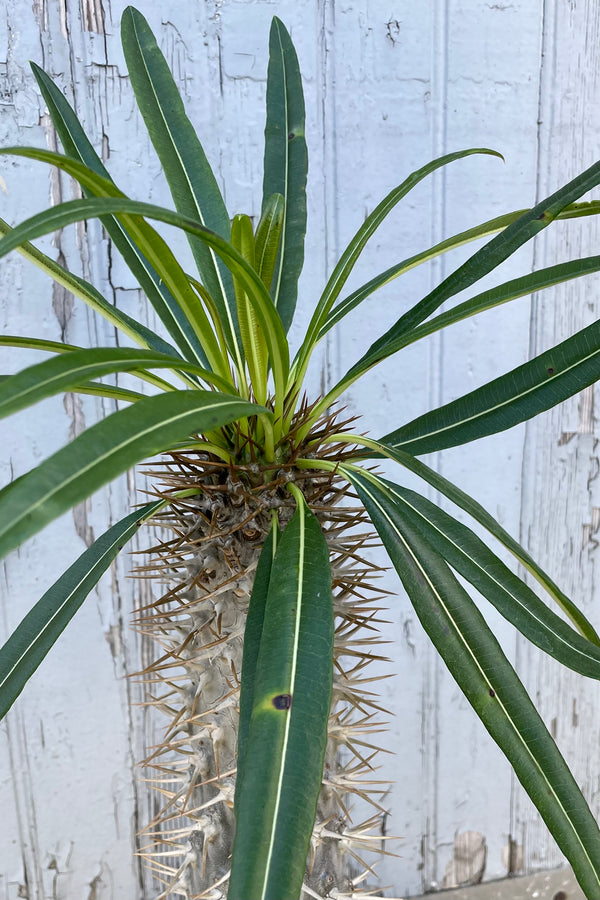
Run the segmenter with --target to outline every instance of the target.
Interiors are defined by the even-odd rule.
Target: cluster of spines
[[[303,893],[306,897],[356,898],[372,896],[372,891],[359,887],[373,871],[363,855],[384,852],[381,824],[385,811],[380,802],[388,786],[375,778],[374,759],[379,750],[368,738],[382,730],[381,711],[370,685],[382,676],[368,676],[367,665],[383,658],[377,651],[382,641],[378,632],[381,592],[374,583],[379,571],[365,555],[373,541],[364,512],[345,483],[327,471],[295,469],[293,460],[266,475],[256,463],[234,467],[199,450],[177,452],[150,474],[162,483],[158,495],[172,500],[157,522],[166,538],[150,550],[151,559],[137,570],[137,576],[160,580],[166,589],[161,597],[137,611],[136,627],[161,647],[159,655],[139,676],[146,684],[146,703],[170,719],[163,738],[142,764],[153,773],[149,779],[162,805],[144,831],[141,852],[161,887],[158,899],[178,895],[190,900],[222,900],[227,894],[228,862],[234,827],[235,744],[244,624],[256,565],[275,507],[283,528],[293,513],[294,503],[284,485],[293,477],[322,524],[330,551],[336,624],[333,697],[323,782]],[[355,796],[375,809],[364,822],[352,824],[350,805]],[[324,444],[319,450],[325,458],[348,453],[348,448]],[[174,494],[196,486],[199,495],[180,499]],[[320,432],[332,431],[329,419]]]

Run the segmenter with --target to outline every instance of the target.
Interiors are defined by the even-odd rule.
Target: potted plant
[[[0,382],[0,413],[5,417],[59,391],[94,393],[119,401],[121,408],[0,491],[0,549],[5,555],[66,510],[136,463],[164,454],[153,466],[156,496],[99,537],[39,600],[0,653],[0,707],[4,715],[98,579],[144,522],[158,523],[164,532],[146,568],[166,581],[166,593],[140,612],[137,625],[156,639],[157,658],[145,671],[149,702],[170,717],[164,743],[147,759],[165,806],[146,829],[141,849],[165,887],[161,896],[216,897],[360,896],[365,875],[364,849],[379,841],[380,790],[370,785],[377,721],[365,667],[378,655],[376,568],[364,557],[365,529],[376,529],[428,635],[479,717],[507,757],[591,899],[600,893],[600,832],[573,776],[490,628],[462,583],[470,583],[533,643],[579,674],[600,678],[600,638],[580,610],[484,508],[417,457],[512,427],[574,394],[600,376],[600,327],[594,323],[523,366],[374,440],[342,414],[343,393],[381,361],[449,325],[526,294],[600,269],[600,256],[562,262],[481,291],[476,284],[554,220],[597,214],[600,204],[579,199],[600,182],[599,162],[532,208],[495,218],[402,261],[348,294],[344,287],[363,248],[390,211],[421,181],[453,161],[494,150],[470,149],[449,153],[410,174],[373,209],[339,259],[316,303],[300,346],[292,358],[287,335],[295,310],[305,235],[307,158],[302,88],[296,53],[282,21],[274,18],[270,38],[262,214],[258,222],[228,210],[157,43],[142,15],[130,6],[122,18],[122,42],[136,99],[170,187],[176,211],[131,200],[115,185],[63,95],[39,67],[33,69],[65,153],[12,147],[2,151],[52,164],[77,179],[83,194],[11,227],[1,222],[0,257],[16,248],[123,333],[134,346],[84,348],[7,335],[1,344],[48,350],[52,357]],[[325,335],[378,288],[428,259],[481,237],[488,241],[393,324],[323,397],[306,397],[303,387],[315,348]],[[60,227],[97,217],[142,287],[163,327],[158,334],[108,303],[95,287],[38,251],[30,242]],[[559,617],[469,528],[418,492],[379,476],[373,463],[386,457],[416,476],[461,508],[513,555],[571,621]],[[174,225],[187,235],[197,271],[187,272],[152,222]],[[374,802],[375,814],[362,824],[348,821],[346,795],[354,791]],[[151,386],[152,396],[100,381],[109,374],[127,372]],[[440,313],[441,304],[470,289],[469,298]]]

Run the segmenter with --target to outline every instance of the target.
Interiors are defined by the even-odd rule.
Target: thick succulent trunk
[[[293,477],[322,524],[330,548],[336,625],[333,703],[323,782],[305,882],[308,897],[353,893],[368,873],[360,846],[380,850],[380,808],[375,799],[383,790],[372,778],[372,754],[367,733],[376,726],[377,708],[365,686],[369,680],[363,671],[377,644],[374,568],[361,554],[372,538],[365,530],[363,509],[347,505],[348,487],[326,472],[294,469],[292,464],[272,472],[253,465],[233,468],[208,454],[182,453],[173,456],[159,472],[162,496],[193,486],[202,488],[200,495],[174,501],[159,523],[167,538],[152,550],[153,558],[138,574],[160,579],[167,588],[162,597],[140,613],[136,626],[153,637],[161,651],[143,676],[148,685],[147,699],[170,720],[161,746],[154,748],[144,764],[152,771],[154,786],[163,802],[161,811],[143,832],[142,850],[163,890],[159,895],[218,900],[225,897],[234,829],[233,799],[235,779],[238,707],[244,627],[257,561],[271,523],[271,510],[276,509],[283,529],[294,511],[294,500],[284,486]],[[376,815],[364,824],[351,823],[348,803],[353,793],[373,803]]]

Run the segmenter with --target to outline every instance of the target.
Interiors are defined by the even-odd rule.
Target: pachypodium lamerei
[[[229,212],[159,47],[142,14],[128,7],[122,21],[123,48],[138,105],[170,186],[176,211],[129,199],[114,183],[63,95],[37,65],[33,69],[65,154],[23,147],[3,150],[59,167],[78,181],[84,197],[55,206],[12,228],[0,221],[0,257],[16,248],[123,333],[136,347],[84,348],[8,334],[0,344],[45,349],[52,357],[0,382],[0,415],[8,415],[60,391],[85,392],[112,398],[123,406],[0,492],[0,551],[5,555],[66,510],[138,462],[149,461],[156,496],[101,536],[43,596],[0,651],[0,709],[4,714],[99,578],[143,522],[160,525],[160,538],[137,575],[162,583],[162,595],[137,611],[135,625],[155,641],[157,657],[142,673],[149,703],[169,718],[163,741],[145,760],[163,807],[144,830],[139,846],[156,876],[159,897],[254,898],[366,896],[370,851],[380,852],[384,788],[373,773],[382,712],[367,667],[380,653],[378,571],[367,555],[375,535],[382,541],[422,624],[482,722],[506,755],[571,864],[587,897],[600,896],[600,831],[561,754],[464,583],[474,586],[527,638],[572,670],[600,679],[600,640],[590,623],[519,544],[476,502],[417,458],[522,423],[591,384],[600,376],[600,323],[594,323],[526,364],[376,440],[365,437],[339,406],[344,392],[377,363],[439,329],[532,292],[600,269],[600,256],[562,262],[478,293],[438,314],[439,307],[483,278],[555,219],[596,215],[600,202],[578,202],[600,179],[600,162],[536,205],[487,221],[393,266],[349,294],[343,290],[362,249],[387,215],[417,184],[442,167],[486,148],[451,152],[411,174],[366,217],[328,279],[294,359],[287,344],[304,256],[307,163],[302,86],[296,53],[284,25],[275,17],[270,34],[262,212],[258,222]],[[303,386],[313,352],[324,336],[378,288],[436,256],[485,237],[487,242],[393,324],[323,397],[306,398]],[[71,223],[97,216],[141,286],[163,327],[160,335],[109,304],[94,287],[36,249],[30,241]],[[523,564],[570,621],[554,613],[472,530],[417,492],[379,477],[371,462],[387,456],[460,507]],[[188,236],[197,272],[187,272],[151,221],[173,224]],[[99,379],[125,371],[150,385],[152,395],[112,386]],[[374,806],[364,821],[351,821],[352,793]]]

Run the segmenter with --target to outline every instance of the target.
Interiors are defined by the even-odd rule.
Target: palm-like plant
[[[231,218],[155,39],[141,14],[130,7],[122,19],[123,45],[135,94],[173,195],[176,212],[128,199],[112,181],[62,94],[38,66],[33,70],[66,154],[26,148],[4,150],[55,165],[79,181],[84,198],[61,204],[11,228],[1,221],[0,257],[15,248],[118,328],[136,347],[90,349],[14,336],[0,337],[1,344],[46,349],[53,357],[1,381],[0,414],[8,415],[60,391],[95,393],[127,404],[0,492],[0,551],[5,555],[60,514],[136,463],[165,454],[152,470],[159,481],[155,497],[99,538],[44,595],[0,651],[0,707],[3,715],[104,571],[144,521],[161,525],[161,539],[140,574],[164,581],[165,594],[139,613],[137,625],[157,641],[157,659],[144,673],[150,702],[170,718],[164,741],[147,759],[165,806],[146,830],[142,849],[167,895],[218,897],[360,896],[363,848],[377,837],[380,789],[371,776],[378,712],[364,668],[377,654],[375,567],[362,555],[375,527],[429,636],[484,724],[510,761],[590,897],[600,895],[600,831],[566,764],[522,685],[463,583],[470,583],[532,642],[578,673],[600,679],[600,639],[588,621],[525,551],[481,506],[416,457],[508,428],[569,397],[600,377],[600,326],[596,322],[544,354],[461,398],[404,425],[376,441],[355,432],[337,405],[345,390],[383,359],[437,330],[520,296],[600,269],[599,256],[562,263],[498,285],[437,314],[440,305],[474,284],[555,219],[598,214],[600,204],[576,202],[600,181],[600,162],[533,208],[503,215],[410,257],[345,296],[343,288],[365,244],[390,211],[416,184],[441,167],[484,148],[447,154],[411,174],[370,213],[332,271],[293,360],[286,335],[294,314],[305,234],[307,161],[302,90],[295,50],[282,23],[274,18],[270,40],[262,215],[256,224],[243,214]],[[302,387],[314,349],[327,332],[382,285],[435,256],[482,237],[490,240],[395,323],[324,397],[306,398]],[[90,285],[35,249],[30,240],[82,219],[98,216],[164,325],[164,338],[112,306]],[[468,513],[522,564],[573,624],[553,612],[473,531],[418,493],[379,477],[368,462],[385,456],[416,475]],[[148,219],[173,225],[186,232],[198,272],[190,276]],[[112,386],[98,379],[124,371],[157,389],[152,396]],[[374,815],[361,824],[349,823],[346,795],[354,792],[374,803]]]

